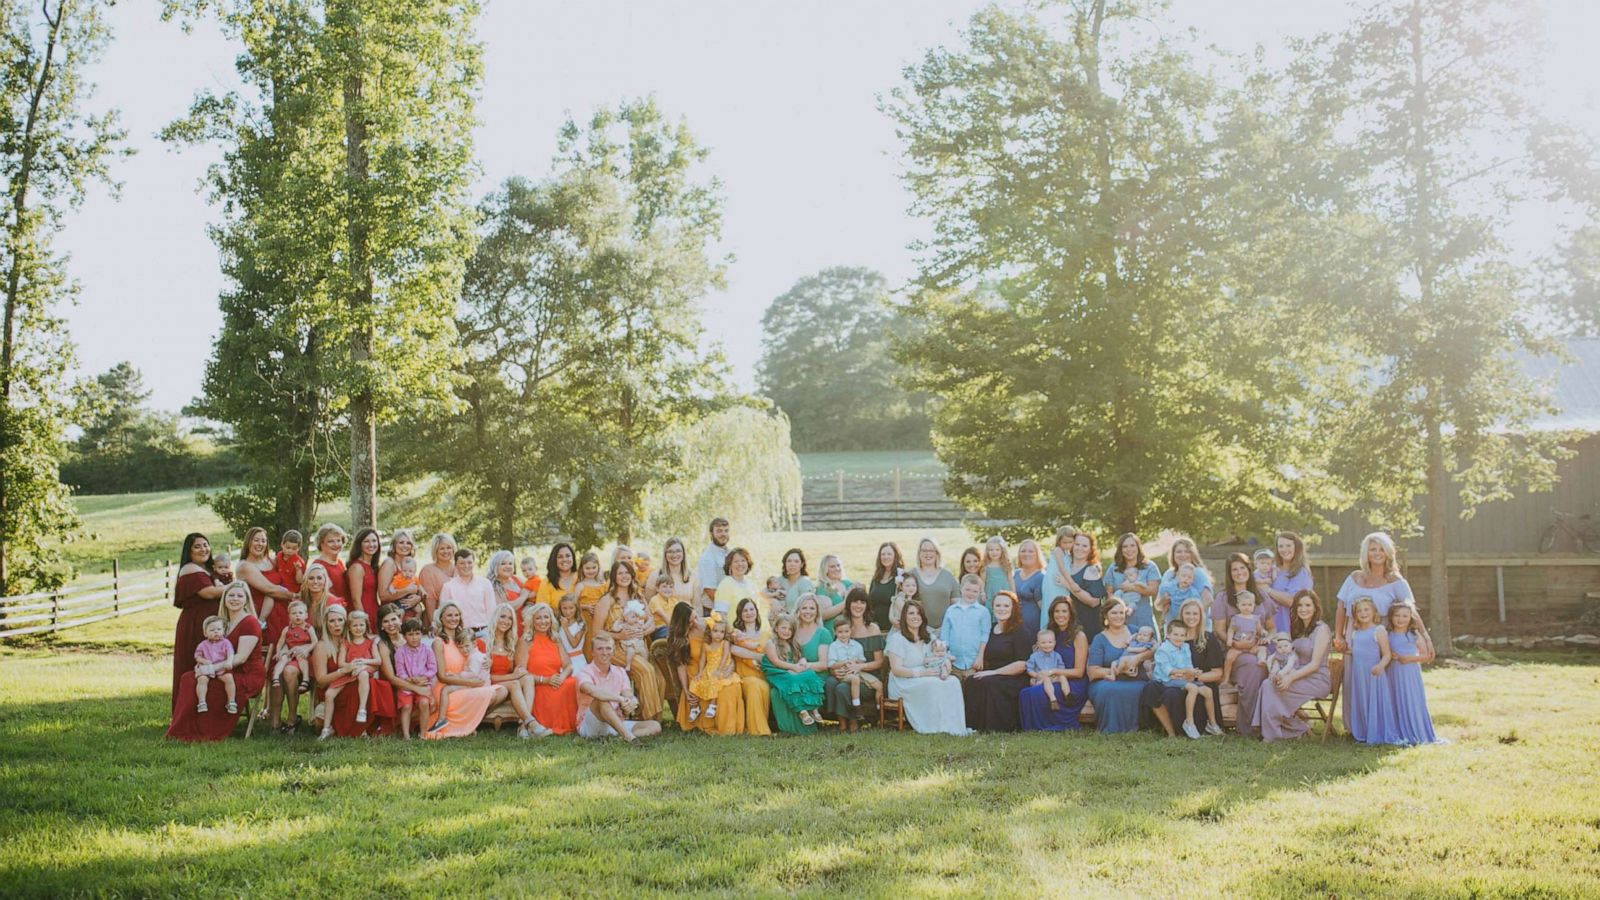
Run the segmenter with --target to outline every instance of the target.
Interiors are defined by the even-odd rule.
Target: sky
[[[709,165],[722,181],[726,202],[722,251],[734,255],[726,290],[704,299],[706,339],[723,345],[740,388],[753,386],[763,309],[801,277],[833,265],[871,266],[901,284],[916,273],[910,244],[927,232],[909,212],[893,125],[878,109],[878,98],[901,83],[901,71],[930,48],[959,40],[960,27],[982,3],[971,0],[828,0],[802,4],[754,0],[689,2],[598,0],[489,0],[479,26],[486,68],[477,110],[475,199],[512,174],[536,178],[548,172],[560,123],[619,100],[653,93],[670,116],[682,117],[711,153]],[[183,114],[198,91],[234,88],[234,48],[206,23],[189,34],[159,18],[157,0],[123,0],[110,13],[113,43],[88,77],[99,85],[91,109],[118,108],[135,154],[113,165],[121,196],[96,188],[58,239],[82,294],[65,315],[78,348],[81,374],[96,374],[125,359],[142,371],[154,407],[175,411],[195,396],[221,318],[215,301],[223,285],[208,228],[220,218],[199,184],[216,148],[173,149],[157,139],[158,130]],[[1192,28],[1224,50],[1245,54],[1262,44],[1269,63],[1284,62],[1283,39],[1341,27],[1351,8],[1333,0],[1175,0],[1172,28]],[[1589,0],[1527,0],[1543,8],[1549,48],[1542,56],[1548,103],[1568,121],[1594,123],[1600,80],[1593,47],[1600,46],[1600,4]]]

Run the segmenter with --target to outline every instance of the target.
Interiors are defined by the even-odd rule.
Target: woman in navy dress
[[[1073,602],[1063,595],[1052,603],[1048,614],[1050,630],[1055,634],[1055,645],[1069,674],[1068,678],[1071,694],[1054,711],[1050,707],[1048,697],[1043,686],[1031,685],[1024,688],[1018,699],[1023,731],[1076,731],[1080,729],[1079,717],[1083,706],[1088,697],[1087,664],[1089,640],[1077,623]]]

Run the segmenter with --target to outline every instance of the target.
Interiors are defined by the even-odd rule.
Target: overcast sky
[[[759,320],[764,307],[799,278],[833,264],[876,267],[898,284],[914,272],[908,244],[923,233],[898,182],[898,148],[891,125],[877,109],[877,97],[899,83],[901,68],[930,47],[955,40],[960,26],[981,3],[970,0],[885,0],[800,3],[490,0],[479,30],[485,45],[485,76],[478,108],[476,198],[509,175],[545,175],[563,116],[653,92],[670,115],[686,117],[726,187],[725,250],[735,255],[726,292],[705,299],[708,338],[724,344],[740,385],[750,387],[760,347]],[[79,304],[66,312],[85,373],[99,372],[126,358],[143,372],[157,407],[175,410],[194,396],[220,318],[215,301],[222,283],[207,226],[218,218],[197,187],[215,150],[171,150],[154,137],[159,128],[184,112],[197,90],[233,87],[233,47],[206,26],[188,35],[159,19],[156,0],[124,0],[111,13],[114,42],[91,76],[100,86],[91,106],[119,108],[137,154],[114,167],[123,188],[120,202],[96,190],[60,239],[83,290]],[[1176,0],[1173,18],[1226,50],[1245,52],[1261,43],[1275,62],[1283,37],[1340,27],[1349,7],[1331,0]],[[1551,48],[1544,58],[1550,102],[1569,119],[1593,123],[1600,90],[1600,1],[1542,0]]]

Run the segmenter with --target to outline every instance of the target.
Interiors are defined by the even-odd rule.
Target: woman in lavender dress
[[[1220,642],[1224,635],[1223,628],[1239,610],[1236,599],[1239,593],[1247,591],[1257,597],[1256,613],[1264,631],[1269,635],[1273,633],[1272,602],[1263,596],[1264,588],[1257,583],[1249,558],[1242,553],[1233,553],[1224,565],[1224,576],[1213,601],[1210,613],[1216,636]],[[1250,720],[1262,682],[1267,674],[1265,665],[1252,653],[1243,653],[1234,661],[1230,680],[1239,688],[1238,711],[1235,727],[1239,734],[1255,734]]]
[[[1364,596],[1356,599],[1352,606],[1352,628],[1350,636],[1350,649],[1347,655],[1343,718],[1352,738],[1358,742],[1369,744],[1391,744],[1399,742],[1394,713],[1394,699],[1387,672],[1390,656],[1387,633],[1371,599]]]
[[[1357,597],[1366,596],[1373,599],[1380,621],[1386,616],[1391,605],[1398,601],[1414,602],[1412,590],[1400,572],[1395,545],[1386,533],[1376,532],[1366,536],[1361,543],[1358,568],[1348,576],[1337,593],[1339,604],[1335,614],[1334,631],[1334,649],[1342,652],[1348,648],[1351,625],[1351,606]],[[1427,632],[1419,617],[1417,624],[1426,638]]]
[[[1397,735],[1401,744],[1440,743],[1434,731],[1427,703],[1420,664],[1432,661],[1434,655],[1431,644],[1416,627],[1417,616],[1409,604],[1400,603],[1391,606],[1386,622],[1392,658],[1389,668],[1389,679],[1394,701]]]
[[[1043,686],[1031,685],[1022,690],[1019,701],[1022,726],[1024,731],[1076,731],[1080,729],[1079,716],[1086,700],[1088,683],[1085,677],[1089,644],[1089,640],[1077,623],[1073,602],[1067,597],[1061,596],[1052,602],[1048,614],[1050,630],[1055,634],[1057,650],[1067,671],[1071,695],[1054,710],[1050,708],[1047,695]]]
[[[1294,668],[1277,674],[1263,683],[1253,712],[1253,722],[1266,742],[1302,737],[1309,729],[1308,723],[1295,714],[1307,700],[1327,696],[1332,687],[1327,655],[1332,642],[1332,631],[1322,619],[1322,604],[1313,590],[1303,590],[1295,598],[1290,633],[1298,664]]]
[[[1295,532],[1283,531],[1276,534],[1273,562],[1273,576],[1270,584],[1262,585],[1265,590],[1264,595],[1258,594],[1258,609],[1270,617],[1269,626],[1271,632],[1289,631],[1293,598],[1299,591],[1313,588],[1313,578],[1308,565],[1304,542]]]

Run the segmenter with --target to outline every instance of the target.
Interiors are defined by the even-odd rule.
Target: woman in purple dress
[[[1386,630],[1377,613],[1375,604],[1371,598],[1362,596],[1355,599],[1352,605],[1352,625],[1346,662],[1347,674],[1345,679],[1343,719],[1352,738],[1358,742],[1369,744],[1391,744],[1399,742],[1394,713],[1394,699],[1387,672],[1391,656]]]
[[[1253,722],[1266,742],[1298,738],[1309,732],[1309,724],[1295,714],[1306,701],[1327,695],[1331,689],[1328,654],[1332,639],[1332,629],[1324,622],[1321,601],[1313,590],[1304,590],[1295,596],[1290,633],[1298,665],[1263,682],[1253,713]]]
[[[1067,672],[1071,695],[1055,709],[1051,709],[1043,686],[1034,685],[1024,688],[1019,699],[1022,728],[1026,731],[1076,731],[1080,729],[1079,717],[1087,696],[1088,684],[1086,674],[1089,640],[1077,622],[1073,603],[1070,597],[1060,595],[1052,603],[1048,612],[1049,628],[1055,635],[1055,645]]]
[[[1292,601],[1298,592],[1313,587],[1313,578],[1308,565],[1304,542],[1298,534],[1287,530],[1276,534],[1273,562],[1273,576],[1271,582],[1263,585],[1265,596],[1258,594],[1258,609],[1270,616],[1270,631],[1289,631]]]
[[[1386,622],[1392,658],[1389,669],[1390,686],[1393,693],[1397,733],[1401,743],[1412,744],[1441,742],[1434,731],[1424,689],[1421,665],[1435,658],[1431,642],[1417,629],[1415,612],[1409,604],[1400,603],[1391,606]]]

